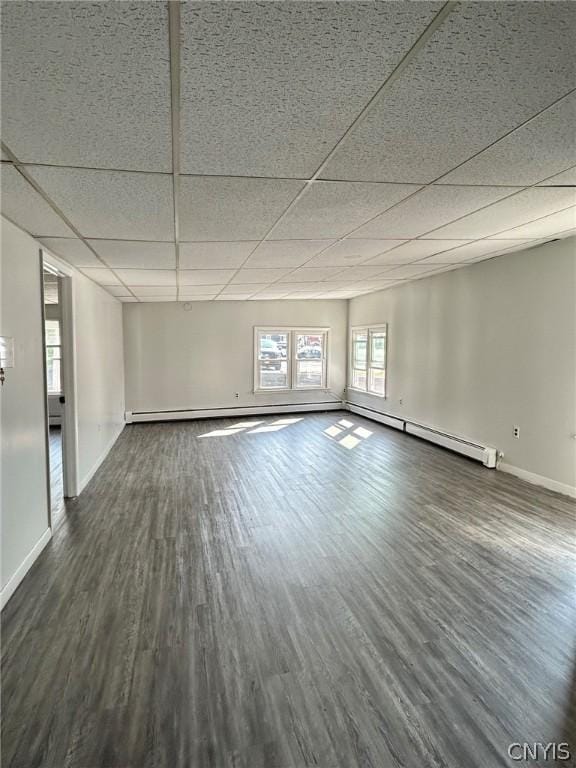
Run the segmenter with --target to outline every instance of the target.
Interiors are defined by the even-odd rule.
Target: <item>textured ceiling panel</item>
[[[184,243],[180,243],[180,269],[222,269],[237,268],[242,265],[256,246],[259,241],[245,241],[241,242]]]
[[[176,270],[146,269],[115,269],[116,273],[125,284],[131,286],[176,286]]]
[[[453,187],[433,186],[422,190],[407,200],[379,216],[356,231],[351,237],[394,238],[409,239],[426,233],[433,229],[502,198],[514,192],[514,188],[488,187]]]
[[[565,210],[545,217],[519,227],[501,232],[498,236],[500,238],[532,238],[536,239],[554,235],[576,227],[576,207],[572,207]],[[574,202],[576,203],[576,194]]]
[[[269,283],[278,280],[291,271],[289,268],[268,268],[270,269],[262,268],[258,269],[240,269],[231,282],[240,284]]]
[[[0,171],[1,192],[0,197],[0,209],[2,213],[22,228],[34,235],[40,235],[60,237],[75,237],[73,232],[14,167],[4,164]]]
[[[227,178],[200,178],[187,176],[180,179],[180,239],[189,241],[246,240],[261,239],[296,196],[303,186],[301,182],[290,180],[249,179]]]
[[[109,266],[116,268],[165,269],[175,269],[175,246],[170,243],[161,243],[114,240],[89,240],[90,244]]]
[[[32,166],[27,169],[42,188],[85,237],[136,240],[172,240],[174,236],[172,182],[170,176],[108,171]]]
[[[447,172],[574,88],[575,59],[573,54],[576,7],[574,3],[471,2],[459,4],[400,76],[388,87],[366,118],[341,145],[322,174],[322,178],[363,179],[367,180],[429,182]]]
[[[187,3],[182,6],[182,50],[181,79],[182,167],[186,173],[310,177],[365,105],[441,7],[441,3],[306,2],[256,3],[237,2],[215,3]]]
[[[187,285],[182,285],[180,280],[179,296],[182,298],[193,296],[202,295],[217,294],[225,287],[224,284]]]
[[[271,268],[278,267],[293,268],[298,267],[307,262],[318,252],[330,245],[331,240],[289,240],[273,241],[262,242],[247,262],[245,266],[249,268]]]
[[[320,268],[308,267],[303,267],[296,270],[290,274],[283,277],[283,282],[313,282],[326,280],[341,272],[343,268],[339,267],[324,267]]]
[[[325,251],[312,259],[306,266],[312,267],[335,266],[351,266],[365,261],[370,258],[383,253],[405,242],[404,240],[377,240],[347,239],[336,243]]]
[[[179,273],[179,282],[180,286],[193,285],[212,285],[225,284],[231,279],[234,274],[234,269],[215,269],[213,270],[181,270]]]
[[[443,251],[430,256],[425,259],[427,263],[431,264],[435,263],[440,264],[453,264],[465,261],[470,261],[490,255],[494,255],[529,242],[528,240],[477,240],[479,241],[469,242],[452,250]],[[458,241],[451,241],[455,243]]]
[[[167,11],[165,4],[154,2],[11,2],[2,4],[2,138],[21,161],[122,169],[171,171],[171,151],[170,92]]]
[[[79,268],[81,272],[96,282],[106,286],[120,285],[120,280],[115,276],[111,270],[104,268],[98,268],[83,267]]]
[[[102,263],[86,245],[81,240],[73,238],[40,238],[40,242],[52,253],[77,267],[103,267]]]
[[[507,229],[523,224],[576,204],[576,190],[568,188],[531,188],[469,215],[459,220],[440,228],[428,235],[435,239],[455,238],[470,239],[481,238],[500,233]],[[519,234],[521,240],[523,236]]]
[[[216,300],[221,301],[244,301],[250,298],[254,294],[250,293],[246,293],[244,294],[222,294],[216,297]]]
[[[576,165],[567,169],[561,173],[540,182],[539,186],[550,186],[561,185],[576,186]]]
[[[576,93],[566,97],[531,121],[443,178],[441,183],[468,184],[503,184],[523,186],[531,185],[568,167],[575,157]]]
[[[425,262],[421,262],[423,263],[391,267],[386,273],[382,276],[388,279],[397,279],[412,278],[438,269],[438,265],[428,264]]]
[[[262,283],[244,284],[231,283],[223,288],[222,293],[225,294],[252,294],[268,287],[268,283],[260,284]]]
[[[399,265],[416,261],[431,256],[440,252],[455,248],[460,245],[464,245],[468,241],[460,240],[412,240],[398,247],[367,262],[367,265]]]
[[[336,281],[346,281],[351,282],[353,281],[369,279],[381,274],[384,271],[385,267],[379,266],[357,266],[355,267],[350,267],[340,271],[333,277],[328,278],[329,282]]]
[[[149,297],[158,297],[160,296],[168,298],[176,299],[176,286],[162,285],[156,285],[152,286],[131,286],[131,289],[137,297],[143,299]]]
[[[127,298],[132,296],[128,289],[123,286],[106,286],[106,291],[112,295],[118,298]]]
[[[274,238],[337,238],[343,236],[374,216],[418,190],[417,186],[399,184],[339,183],[324,182],[311,184],[294,206],[273,231]]]

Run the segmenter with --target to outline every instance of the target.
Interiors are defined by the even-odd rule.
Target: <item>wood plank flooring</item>
[[[2,663],[3,704],[2,761],[4,768],[404,768],[487,768],[520,765],[506,755],[510,742],[569,742],[575,754],[574,708],[576,643],[574,502],[354,415],[333,413],[128,426],[83,494],[64,508],[53,539],[3,612]],[[332,428],[341,418],[354,423],[337,434]]]

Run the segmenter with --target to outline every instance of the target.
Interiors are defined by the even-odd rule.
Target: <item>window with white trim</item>
[[[46,358],[47,386],[48,394],[61,394],[61,346],[60,321],[56,319],[47,319],[45,322],[45,348]]]
[[[273,391],[323,389],[327,389],[327,360],[328,328],[263,328],[255,328],[254,371],[254,391]]]
[[[387,324],[376,326],[356,327],[351,329],[350,372],[350,388],[382,397],[386,397]]]

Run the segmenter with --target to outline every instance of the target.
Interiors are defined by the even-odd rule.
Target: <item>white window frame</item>
[[[387,397],[388,379],[388,323],[381,323],[383,324],[370,325],[351,326],[349,334],[349,364],[348,389],[384,399]],[[357,387],[353,385],[354,361],[354,333],[366,332],[367,338],[366,361],[366,388]],[[385,333],[384,358],[384,367],[371,365],[372,362],[371,357],[371,338],[374,333]],[[370,390],[370,373],[371,369],[384,370],[384,393],[380,393]]]
[[[60,353],[59,355],[60,365],[60,373],[59,377],[60,381],[60,386],[59,390],[51,390],[47,388],[48,395],[53,396],[58,396],[63,394],[62,377],[63,377],[62,358],[62,324],[60,318],[44,318],[45,327],[48,322],[54,322],[58,324],[60,344],[53,344],[45,343],[46,368],[48,371],[48,354],[47,356],[48,349],[58,349]],[[45,337],[46,335],[46,329],[45,331]]]
[[[275,325],[277,326],[255,326],[253,344],[253,371],[254,393],[261,394],[266,394],[307,391],[329,391],[328,371],[329,373],[328,363],[330,336],[330,329],[326,327],[300,327]],[[266,388],[260,387],[260,367],[258,342],[260,333],[270,334],[277,333],[287,334],[288,338],[287,355],[287,377],[289,386],[280,388]],[[296,386],[297,359],[295,355],[296,345],[296,335],[324,335],[322,377],[321,386]]]

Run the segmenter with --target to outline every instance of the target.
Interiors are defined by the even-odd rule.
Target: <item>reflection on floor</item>
[[[62,453],[62,443],[61,428],[58,426],[51,426],[49,432],[50,464],[51,507],[53,520],[60,514],[64,505],[63,486]]]

